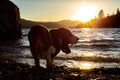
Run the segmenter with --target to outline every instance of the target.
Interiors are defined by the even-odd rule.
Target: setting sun
[[[78,8],[72,19],[73,20],[80,20],[84,22],[86,22],[93,18],[95,18],[95,17],[97,14],[98,13],[97,8],[96,6],[91,6],[85,5],[87,6],[82,6]]]

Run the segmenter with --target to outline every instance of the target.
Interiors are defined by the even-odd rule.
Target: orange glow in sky
[[[20,14],[22,18],[35,21],[53,21],[68,20],[68,19],[73,20],[80,20],[84,22],[85,22],[96,16],[97,16],[98,12],[102,9],[104,10],[104,14],[107,15],[109,13],[110,15],[114,13],[112,12],[116,12],[117,8],[120,8],[120,0],[10,0],[18,6],[20,10]]]

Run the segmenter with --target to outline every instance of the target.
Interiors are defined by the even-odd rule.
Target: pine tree
[[[118,7],[117,9],[117,13],[115,14],[120,15],[120,12]]]
[[[100,10],[98,14],[98,18],[100,19],[104,17],[104,11],[102,10]]]

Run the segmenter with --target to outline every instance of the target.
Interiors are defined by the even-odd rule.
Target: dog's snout
[[[75,40],[76,44],[79,39],[76,35],[75,37]]]
[[[77,42],[79,40],[78,36],[77,38],[76,36]]]

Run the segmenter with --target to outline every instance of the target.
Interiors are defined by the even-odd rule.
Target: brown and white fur
[[[46,64],[47,68],[52,67],[53,67],[53,60],[55,57],[60,51],[61,50],[65,53],[67,54],[71,52],[69,46],[69,44],[75,44],[78,40],[79,39],[68,30],[69,29],[62,28],[50,30],[50,32],[48,32],[47,28],[46,28],[43,26],[38,25],[33,27],[32,27],[28,35],[28,37],[30,45],[30,49],[32,54],[35,61],[36,66],[39,66],[39,59],[42,58],[46,59],[47,64],[46,62]]]

